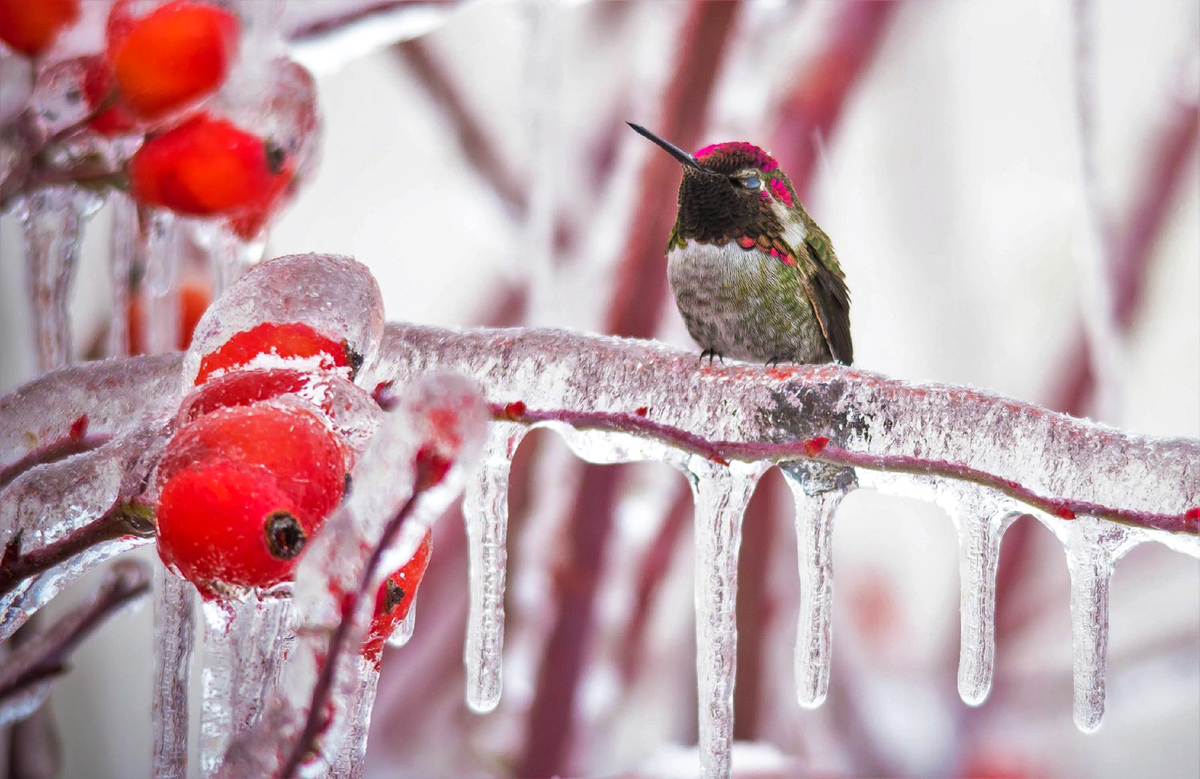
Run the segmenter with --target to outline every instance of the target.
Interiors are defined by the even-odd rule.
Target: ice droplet
[[[1076,726],[1085,733],[1095,732],[1100,726],[1105,707],[1107,653],[1109,625],[1109,593],[1111,578],[1116,564],[1127,552],[1147,538],[1143,531],[1087,516],[1080,516],[1072,520],[1042,519],[1059,537],[1065,548],[1071,579],[1071,602],[1073,661],[1073,716]]]
[[[388,636],[385,643],[390,647],[397,648],[405,646],[411,639],[415,629],[417,598],[415,593],[409,605],[409,609],[405,616],[395,628],[390,636]]]
[[[937,481],[935,502],[949,514],[958,532],[960,571],[960,653],[958,675],[958,690],[963,702],[973,706],[981,705],[990,693],[994,668],[996,580],[1002,535],[1020,515],[1011,501],[1004,501],[1003,496],[968,483]]]
[[[799,461],[780,465],[794,498],[801,590],[794,659],[795,679],[798,702],[806,709],[822,705],[828,691],[831,657],[831,612],[833,579],[832,538],[832,518],[843,497],[856,486],[854,472],[850,470],[831,467],[820,463]]]
[[[476,472],[467,483],[463,508],[469,547],[469,613],[464,655],[466,671],[466,702],[473,711],[480,713],[492,711],[498,705],[502,690],[502,656],[504,633],[504,603],[507,555],[506,542],[508,515],[508,485],[512,458],[526,430],[523,426],[507,423],[498,423],[490,426],[483,456]]]
[[[156,210],[151,212],[142,230],[142,244],[140,253],[145,263],[141,284],[144,317],[142,325],[145,351],[149,354],[159,354],[177,350],[180,327],[180,302],[178,286],[183,250],[183,234],[181,220],[170,211]]]
[[[71,359],[71,337],[68,305],[71,282],[78,259],[83,226],[98,209],[102,201],[95,194],[82,189],[55,186],[37,190],[19,201],[15,213],[23,227],[27,268],[27,287],[31,302],[39,370],[45,372],[66,365]]]
[[[195,589],[192,584],[172,572],[156,557],[154,564],[154,589],[155,680],[152,709],[154,742],[153,775],[156,779],[185,779],[187,773],[188,709],[189,682],[193,655]]]
[[[117,191],[110,196],[112,214],[109,274],[112,287],[113,308],[108,337],[108,355],[120,357],[129,355],[131,350],[129,326],[129,317],[134,263],[139,247],[139,222],[136,203],[124,193]]]
[[[344,702],[345,712],[345,733],[342,745],[336,756],[331,762],[329,779],[358,779],[362,776],[368,740],[369,725],[380,674],[379,667],[375,661],[359,656],[356,661],[358,666],[356,677],[358,681],[349,700]],[[401,632],[398,626],[396,633]]]
[[[768,464],[749,465],[735,462],[728,467],[703,462],[693,463],[691,475],[695,501],[695,591],[700,761],[702,778],[729,777],[731,769],[730,751],[733,741],[733,693],[735,680],[737,631],[736,624],[737,567],[743,514],[758,481]]]
[[[240,599],[205,600],[202,608],[206,623],[204,638],[203,703],[201,723],[200,758],[204,777],[215,776],[233,735],[247,732],[258,723],[267,700],[274,692],[282,663],[294,638],[289,623],[292,606],[291,597],[251,591]]]

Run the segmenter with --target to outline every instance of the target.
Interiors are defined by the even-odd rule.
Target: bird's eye
[[[751,189],[758,189],[761,185],[761,180],[756,176],[748,176],[743,178],[737,179],[744,188]]]

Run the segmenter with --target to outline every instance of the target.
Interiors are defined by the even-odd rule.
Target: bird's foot
[[[791,357],[784,355],[775,355],[765,362],[766,367],[775,367],[784,362],[794,362]]]
[[[719,359],[724,364],[723,356],[714,349],[706,349],[701,352],[700,359],[701,362],[707,357],[712,366],[714,359]]]

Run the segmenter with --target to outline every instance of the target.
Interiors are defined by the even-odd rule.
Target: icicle
[[[123,193],[115,192],[112,199],[112,216],[110,262],[109,269],[113,293],[112,297],[113,313],[110,325],[107,352],[109,356],[128,356],[131,351],[129,324],[129,315],[134,259],[140,245],[137,206],[135,202]]]
[[[706,464],[694,471],[696,564],[695,569],[695,589],[700,761],[702,778],[711,779],[730,776],[733,735],[733,695],[736,665],[736,619],[737,571],[743,514],[764,467],[736,463],[728,467]]]
[[[194,586],[167,569],[159,559],[154,560],[155,601],[154,628],[156,643],[153,712],[154,747],[153,770],[154,779],[184,779],[187,773],[188,709],[189,680],[193,653]]]
[[[524,433],[524,427],[510,424],[492,424],[483,455],[476,472],[467,484],[463,507],[469,546],[470,606],[464,656],[467,677],[466,702],[473,711],[484,714],[498,706],[502,687],[502,657],[504,626],[504,603],[506,568],[506,538],[508,514],[508,483],[512,457]]]
[[[145,271],[140,284],[144,303],[144,319],[142,331],[145,339],[145,349],[148,354],[158,354],[177,350],[180,325],[180,309],[177,285],[182,250],[178,218],[166,211],[152,211],[143,226],[143,255]]]
[[[252,593],[243,600],[226,599],[205,601],[203,607],[206,623],[204,644],[205,656],[203,679],[204,700],[201,727],[201,765],[204,776],[213,776],[219,767],[232,736],[246,731],[258,722],[265,702],[273,692],[283,658],[287,653],[285,644],[292,639],[289,623],[291,597],[259,597]]]
[[[380,672],[377,662],[364,657],[358,657],[357,683],[352,698],[345,702],[345,735],[341,748],[332,762],[328,776],[332,779],[359,779],[363,773],[371,714],[376,696]]]
[[[415,629],[415,624],[417,600],[417,596],[415,593],[409,607],[409,609],[402,621],[397,625],[393,632],[386,640],[386,644],[391,647],[397,648],[405,646],[411,639]]]
[[[1069,521],[1055,521],[1051,526],[1065,546],[1071,578],[1071,599],[1074,697],[1073,710],[1075,724],[1083,732],[1090,733],[1098,730],[1104,713],[1109,616],[1108,610],[1110,581],[1116,562],[1145,538],[1138,530],[1090,517],[1081,516]]]
[[[260,261],[265,250],[265,233],[250,241],[243,240],[232,231],[227,223],[210,221],[196,221],[189,224],[194,242],[207,254],[214,299],[221,294],[250,268]]]
[[[785,479],[792,491],[795,503],[795,517],[801,585],[799,614],[794,659],[795,679],[798,701],[804,708],[815,708],[824,702],[829,686],[831,654],[831,612],[833,579],[832,560],[832,518],[843,497],[856,486],[853,471],[835,468],[814,462],[795,462],[781,465]]]
[[[80,188],[51,187],[39,190],[25,198],[17,205],[16,214],[23,226],[27,267],[27,286],[33,308],[34,333],[40,372],[46,372],[63,366],[71,361],[71,337],[68,307],[71,282],[78,259],[83,226],[99,207],[102,201],[94,194]]]
[[[960,654],[958,674],[958,690],[963,702],[973,706],[981,705],[989,695],[993,677],[995,646],[995,628],[994,623],[997,573],[1002,535],[1020,515],[997,494],[967,483],[940,481],[935,486],[937,503],[949,514],[957,529],[960,552]]]

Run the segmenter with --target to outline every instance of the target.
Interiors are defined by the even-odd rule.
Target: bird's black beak
[[[711,173],[712,171],[700,165],[693,156],[641,126],[627,121],[627,123],[634,131],[655,143],[686,167],[689,167],[702,172]]]

